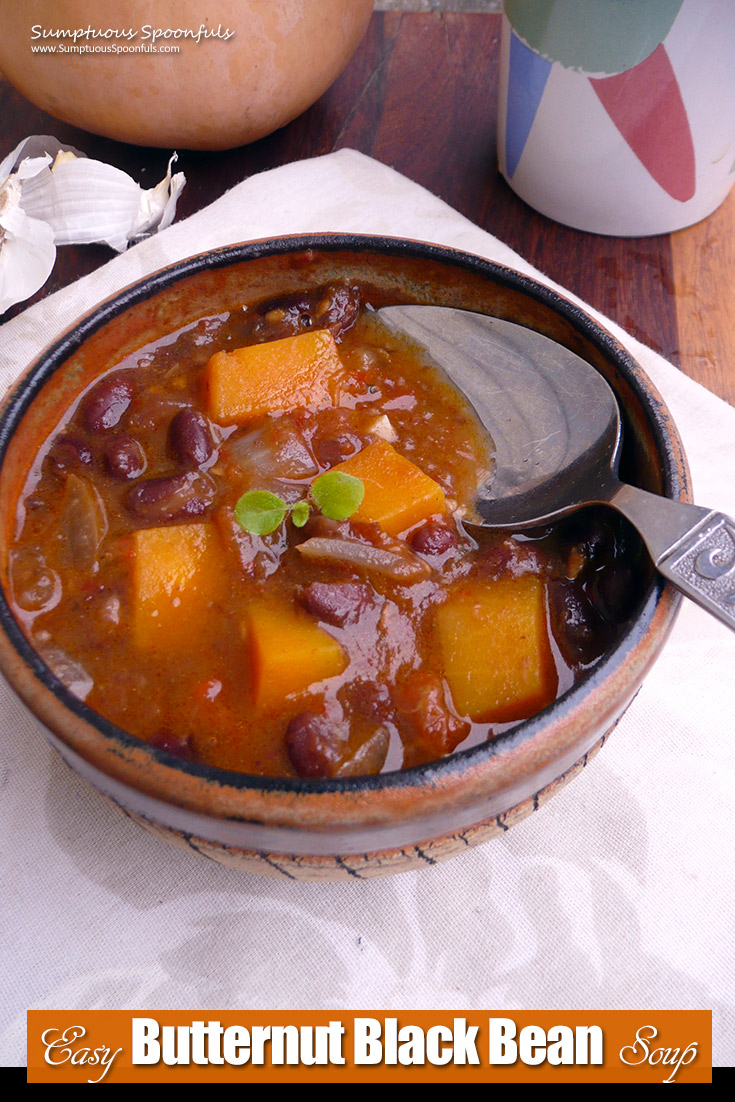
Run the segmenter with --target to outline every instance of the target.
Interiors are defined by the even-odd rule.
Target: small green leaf
[[[234,512],[236,520],[248,532],[255,535],[267,535],[275,531],[284,520],[287,509],[286,503],[276,495],[267,491],[251,491],[244,494],[236,504]]]
[[[302,528],[306,523],[310,514],[310,507],[307,501],[298,501],[293,507],[291,514],[291,519],[295,527]]]
[[[357,511],[364,497],[364,484],[360,479],[341,471],[327,471],[316,479],[312,485],[312,497],[323,514],[330,519],[339,521],[347,519]]]

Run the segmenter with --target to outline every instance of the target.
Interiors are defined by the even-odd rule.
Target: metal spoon
[[[735,631],[735,520],[719,512],[674,501],[622,483],[617,475],[621,446],[621,423],[617,399],[607,382],[591,365],[558,343],[528,328],[496,318],[446,307],[412,306],[382,308],[377,316],[385,326],[421,346],[469,400],[494,443],[494,470],[489,482],[478,490],[472,522],[484,527],[524,529],[564,516],[587,504],[607,503],[624,515],[641,534],[657,570],[678,589]]]

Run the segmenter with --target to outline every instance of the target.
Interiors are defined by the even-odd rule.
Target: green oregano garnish
[[[300,528],[306,524],[311,511],[310,505],[307,501],[303,500],[296,503],[291,510],[291,520],[295,527]]]
[[[342,471],[330,470],[316,478],[312,485],[312,497],[325,517],[338,521],[347,519],[356,512],[363,500],[365,491],[363,481]]]
[[[267,491],[246,491],[235,504],[234,516],[241,527],[251,534],[263,536],[275,532],[289,513],[294,527],[301,528],[306,524],[312,508],[307,500],[301,500],[290,506],[277,495]],[[314,503],[327,518],[338,521],[347,519],[357,511],[364,497],[364,484],[360,479],[340,471],[327,471],[314,480],[311,490]]]
[[[237,521],[248,532],[255,535],[267,535],[275,531],[284,520],[287,510],[287,505],[280,497],[267,491],[249,491],[240,497],[235,506],[234,514]]]

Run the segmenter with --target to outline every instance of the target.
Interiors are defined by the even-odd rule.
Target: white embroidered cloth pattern
[[[714,1064],[732,1065],[735,1055],[735,880],[733,845],[735,834],[735,635],[686,601],[663,654],[602,753],[548,805],[499,839],[427,870],[366,882],[298,884],[238,874],[149,837],[67,769],[5,683],[0,683],[0,940],[4,965],[0,1002],[0,1063],[24,1066],[26,1008],[450,1010],[700,1008],[714,1011]],[[386,234],[452,245],[539,276],[521,257],[406,178],[355,151],[292,164],[246,180],[200,213],[167,229],[0,327],[0,383],[8,385],[54,336],[102,298],[160,267],[210,247],[285,233],[344,231]],[[735,516],[735,411],[603,318],[649,373],[671,409],[687,447],[697,501]]]

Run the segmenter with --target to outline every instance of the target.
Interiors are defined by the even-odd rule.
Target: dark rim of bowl
[[[622,368],[627,381],[647,412],[658,450],[666,492],[677,494],[684,489],[666,443],[669,435],[667,419],[647,386],[644,371],[613,336],[579,306],[527,275],[479,256],[449,247],[400,238],[347,234],[318,234],[279,237],[229,246],[196,255],[166,267],[121,290],[88,313],[42,352],[19,382],[9,389],[0,423],[0,467],[17,424],[50,377],[87,338],[120,313],[181,280],[208,268],[218,268],[264,257],[308,250],[331,252],[360,250],[390,256],[426,259],[485,275],[489,280],[517,291],[557,312],[600,351]],[[127,747],[145,750],[155,761],[207,781],[239,789],[314,794],[410,787],[470,768],[478,761],[511,751],[547,724],[551,713],[560,718],[604,682],[612,668],[622,665],[649,627],[666,584],[655,572],[632,621],[624,630],[616,645],[579,681],[538,714],[487,741],[453,753],[435,761],[397,771],[355,777],[308,780],[263,776],[225,770],[188,760],[151,746],[105,719],[68,690],[39,657],[15,619],[4,593],[0,589],[0,624],[9,640],[39,681],[70,711],[100,732],[107,739]],[[672,609],[671,620],[681,599],[677,593]]]

